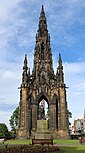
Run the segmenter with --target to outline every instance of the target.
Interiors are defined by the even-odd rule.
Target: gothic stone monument
[[[40,101],[44,100],[47,102],[48,106],[48,127],[50,134],[53,138],[61,138],[65,139],[68,138],[68,117],[67,110],[66,91],[66,86],[64,82],[64,77],[62,61],[60,53],[59,56],[58,65],[56,74],[54,74],[52,58],[52,53],[50,43],[50,36],[47,29],[47,26],[45,14],[43,6],[42,7],[41,14],[40,14],[38,30],[36,36],[36,42],[34,52],[34,65],[33,70],[31,75],[30,73],[30,69],[28,69],[27,62],[27,55],[25,55],[23,70],[22,77],[22,83],[20,89],[20,102],[19,109],[20,107],[19,118],[19,125],[17,133],[17,137],[20,138],[33,138],[36,136],[38,129],[38,125],[39,115],[38,111],[39,109],[39,105]],[[44,118],[39,119],[43,119],[44,121]]]

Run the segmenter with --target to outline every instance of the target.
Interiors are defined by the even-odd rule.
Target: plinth
[[[48,120],[37,120],[37,131],[35,135],[35,139],[51,139],[50,133],[48,127]]]

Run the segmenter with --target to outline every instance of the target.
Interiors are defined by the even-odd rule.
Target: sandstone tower
[[[20,105],[19,122],[19,126],[17,134],[18,138],[25,138],[34,137],[36,133],[37,129],[37,122],[39,115],[38,111],[39,109],[39,103],[43,100],[47,102],[48,106],[48,125],[50,133],[53,138],[68,138],[68,117],[67,110],[66,91],[66,86],[64,82],[64,77],[62,61],[60,53],[59,56],[58,65],[56,74],[54,74],[52,58],[52,53],[50,43],[50,36],[48,32],[45,14],[43,5],[42,7],[41,14],[40,14],[38,30],[36,36],[36,42],[34,52],[34,64],[32,74],[30,74],[30,69],[28,68],[27,61],[27,55],[25,55],[23,70],[22,77],[22,83],[20,89]]]

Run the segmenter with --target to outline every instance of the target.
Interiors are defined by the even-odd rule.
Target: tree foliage
[[[72,114],[68,109],[68,118],[72,118]]]
[[[19,117],[18,119],[19,113],[19,107],[17,107],[14,111],[11,117],[10,118],[9,123],[10,121],[10,125],[13,131],[16,131],[18,125],[18,121]]]
[[[72,119],[72,113],[68,110],[67,109],[68,113],[68,121],[71,117]],[[71,125],[70,121],[69,124],[70,125]]]
[[[4,137],[5,138],[9,137],[10,134],[6,125],[7,124],[1,123],[0,124],[0,137]]]

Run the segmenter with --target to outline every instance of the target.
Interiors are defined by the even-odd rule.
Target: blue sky
[[[33,56],[35,44],[35,38],[38,27],[39,18],[41,10],[42,4],[44,5],[47,20],[48,28],[50,34],[51,40],[51,44],[53,59],[53,66],[56,73],[58,58],[58,54],[61,53],[63,62],[65,77],[65,82],[68,87],[67,92],[68,109],[72,112],[73,118],[71,119],[71,123],[75,119],[83,117],[83,113],[85,108],[85,0],[11,0],[13,1],[5,0],[0,0],[0,88],[0,122],[5,122],[10,129],[9,123],[9,119],[12,113],[19,103],[19,91],[18,87],[19,87],[21,83],[22,71],[24,55],[26,52],[28,55],[28,63],[32,71],[33,63]]]

